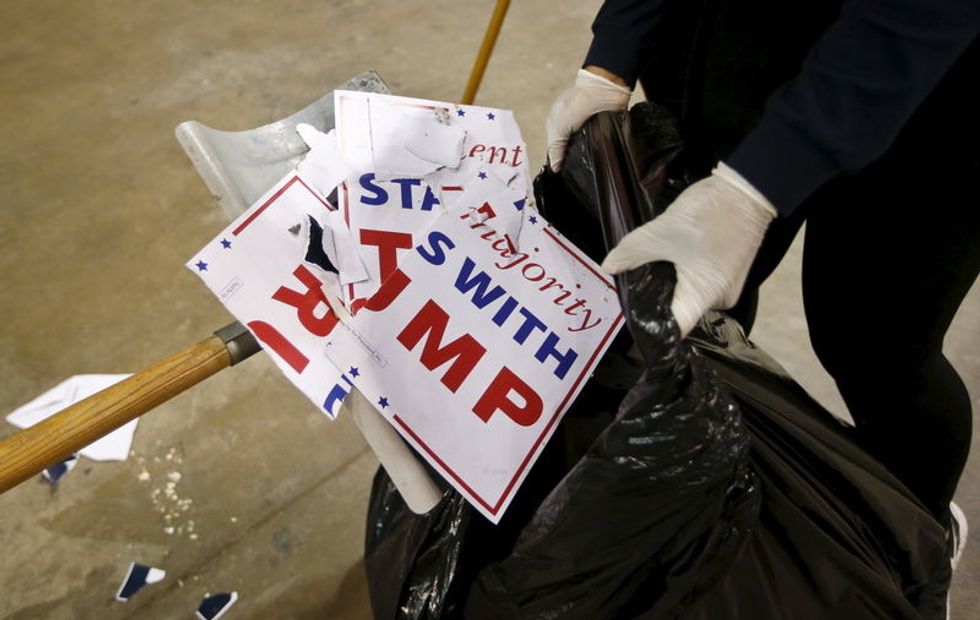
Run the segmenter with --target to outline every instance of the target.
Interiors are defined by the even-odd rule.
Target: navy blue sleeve
[[[671,0],[605,0],[592,25],[593,39],[584,64],[601,67],[624,79],[630,86],[634,85],[642,68],[640,64],[652,32],[665,7]]]
[[[799,74],[771,95],[759,125],[749,134],[726,162],[754,185],[786,216],[817,188],[840,173],[857,171],[885,153],[911,115],[980,31],[980,0],[851,0],[843,3],[840,15],[809,51]]]

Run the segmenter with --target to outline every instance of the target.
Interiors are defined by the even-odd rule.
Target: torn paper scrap
[[[526,147],[512,111],[478,106],[461,106],[450,103],[365,92],[336,90],[334,96],[337,139],[341,155],[352,170],[359,172],[392,173],[407,176],[422,177],[438,169],[442,164],[431,161],[448,162],[453,158],[443,153],[454,152],[461,132],[463,136],[462,153],[463,157],[475,157],[493,166],[514,169],[529,177]],[[434,123],[444,126],[446,130],[434,130]],[[426,135],[436,139],[431,142],[425,141]]]
[[[367,279],[369,276],[359,253],[350,229],[339,211],[330,214],[325,218],[325,223],[332,235],[333,244],[332,249],[335,261],[340,270],[340,280],[345,285]]]
[[[44,480],[54,487],[60,479],[74,468],[77,463],[77,454],[73,454],[60,462],[42,471],[41,475]]]
[[[463,157],[463,150],[466,134],[465,130],[457,126],[450,126],[439,121],[434,118],[427,118],[410,125],[405,133],[404,146],[410,153],[426,161],[446,167],[453,168],[457,167]]]
[[[203,599],[196,613],[197,618],[201,620],[216,620],[226,613],[237,600],[238,596],[236,591],[228,593],[220,593],[209,596]]]
[[[298,174],[306,180],[324,197],[329,196],[338,185],[350,174],[350,170],[340,154],[337,144],[336,132],[332,130],[327,133],[321,132],[312,126],[301,122],[295,129],[310,148],[310,151],[297,167]]]
[[[161,581],[165,578],[166,574],[164,570],[143,565],[132,561],[116,595],[115,599],[121,602],[125,602],[141,589],[147,585],[157,583]]]
[[[305,264],[322,283],[322,288],[329,298],[337,299],[342,293],[343,287],[340,280],[338,269],[331,257],[325,250],[325,246],[333,246],[330,230],[325,232],[323,226],[311,215],[307,215],[307,220],[300,224],[301,236],[305,241],[306,252],[303,258]]]
[[[397,97],[372,98],[349,94],[354,91],[335,91],[335,114],[336,128],[341,157],[352,170],[384,172],[402,176],[421,177],[439,168],[440,164],[425,160],[405,148],[405,136],[424,132],[415,125],[428,125],[444,107],[423,104]],[[338,112],[336,106],[338,101],[341,106]]]
[[[321,290],[330,309],[341,321],[345,320],[351,315],[344,303],[344,290],[348,288],[343,285],[339,275],[338,270],[330,256],[323,249],[323,238],[325,234],[329,238],[330,230],[324,231],[317,221],[310,217],[309,224],[306,228],[309,239],[307,251],[304,260],[306,264],[321,283]]]
[[[333,263],[325,250],[324,232],[323,228],[312,215],[308,215],[309,229],[309,240],[306,254],[304,258],[307,262],[313,263],[325,271],[334,274],[339,274],[339,270]],[[332,234],[330,234],[330,244],[332,247]]]
[[[345,285],[350,283],[362,281],[369,277],[368,273],[357,249],[355,241],[342,213],[338,209],[321,216],[321,220],[327,232],[324,236],[324,248],[339,272],[340,282]]]
[[[84,374],[71,377],[7,415],[5,420],[20,428],[27,428],[92,395],[131,376],[127,374]],[[134,419],[121,427],[81,449],[78,454],[98,461],[121,461],[127,458],[138,423],[138,419]]]

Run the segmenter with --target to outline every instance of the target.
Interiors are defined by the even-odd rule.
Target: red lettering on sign
[[[429,300],[396,338],[408,350],[413,350],[420,340],[425,336],[425,341],[421,355],[421,362],[428,370],[433,370],[452,360],[451,366],[441,378],[441,382],[453,392],[457,390],[483,356],[487,350],[468,334],[462,336],[443,346],[442,341],[449,318],[448,314],[433,301]]]
[[[485,201],[481,207],[476,211],[484,215],[489,219],[496,217],[496,214],[492,207],[489,203]]]
[[[300,265],[292,272],[306,288],[306,292],[299,292],[284,286],[279,288],[273,295],[273,299],[292,306],[296,308],[299,321],[309,332],[317,336],[326,336],[333,330],[339,320],[333,313],[321,288],[322,282],[304,266]],[[318,316],[315,310],[322,305],[324,311]]]
[[[384,282],[378,290],[368,299],[357,299],[351,305],[351,310],[354,315],[363,308],[375,312],[384,310],[392,303],[411,282],[411,279],[400,269],[396,268]]]
[[[264,346],[272,350],[292,368],[298,373],[302,373],[309,362],[308,358],[304,355],[276,329],[265,321],[253,321],[246,324]]]
[[[385,281],[397,268],[397,249],[411,249],[413,245],[412,236],[406,233],[378,230],[362,229],[360,233],[360,242],[365,245],[376,246],[378,250],[381,280]]]
[[[473,412],[486,423],[498,409],[521,426],[532,426],[541,416],[543,409],[543,402],[541,397],[525,382],[505,366],[501,370],[473,408]],[[511,392],[515,393],[524,401],[521,405],[513,401],[510,396]]]
[[[502,146],[490,146],[481,144],[477,144],[472,147],[469,152],[469,157],[474,157],[478,154],[489,152],[490,155],[488,163],[493,164],[499,155],[499,163],[504,164],[508,164],[513,167],[517,167],[525,163],[519,159],[523,149],[521,145],[516,145],[509,152],[508,147]],[[512,152],[512,157],[508,154]]]

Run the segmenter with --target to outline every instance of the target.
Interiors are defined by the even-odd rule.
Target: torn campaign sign
[[[352,383],[447,480],[491,521],[497,522],[562,415],[588,379],[595,364],[621,326],[622,316],[611,279],[538,218],[522,236],[522,251],[511,251],[503,237],[465,212],[462,216],[444,213],[366,305],[333,335],[327,353],[336,363],[350,368]]]
[[[304,139],[314,145],[307,163],[281,181],[186,264],[243,324],[249,327],[289,379],[329,416],[335,416],[344,397],[355,386],[416,451],[488,519],[497,523],[560,420],[623,323],[613,281],[542,219],[531,200],[522,140],[511,112],[378,95],[337,93],[337,133],[332,136],[304,127]],[[327,201],[337,182],[338,206]]]
[[[337,243],[311,249],[311,244],[333,235],[332,227],[327,222],[333,208],[296,173],[288,175],[197,254],[188,264],[236,318],[250,329],[289,380],[329,416],[334,418],[351,382],[326,356],[329,337],[338,324],[337,316],[330,310],[326,293],[339,278],[315,258],[320,253],[335,248]],[[335,266],[342,262],[334,256],[330,263]]]

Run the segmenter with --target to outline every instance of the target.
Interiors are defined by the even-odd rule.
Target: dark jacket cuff
[[[594,65],[607,70],[622,78],[629,84],[630,88],[634,87],[639,74],[640,59],[643,54],[645,43],[636,36],[636,32],[611,26],[593,26],[594,36],[583,66]]]
[[[781,216],[788,216],[809,196],[821,186],[840,172],[838,166],[817,148],[798,130],[768,113],[756,128],[744,139],[731,156],[726,159],[726,163],[740,174],[771,202]]]

